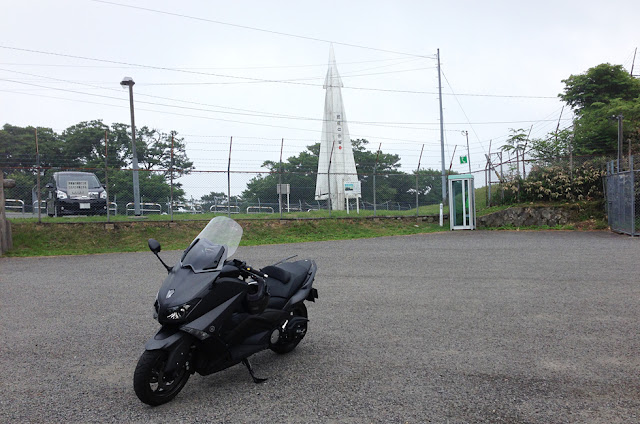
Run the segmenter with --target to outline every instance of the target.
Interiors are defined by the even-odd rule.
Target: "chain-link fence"
[[[109,127],[98,121],[80,123],[58,134],[50,129],[5,125],[0,132],[0,169],[5,177],[16,181],[16,186],[6,192],[6,208],[11,218],[36,216],[40,219],[90,215],[104,216],[107,220],[143,216],[149,219],[187,218],[205,214],[244,214],[268,218],[299,215],[320,217],[345,214],[378,215],[413,214],[417,216],[438,214],[442,196],[442,176],[440,170],[421,168],[422,149],[407,149],[405,159],[412,162],[415,155],[418,171],[402,171],[400,155],[367,150],[368,140],[351,140],[358,174],[347,175],[329,167],[329,173],[318,174],[320,143],[309,140],[277,140],[241,137],[222,141],[215,137],[204,141],[190,140],[188,144],[174,132],[164,133],[144,127],[138,129],[134,150],[128,126],[117,123]],[[329,193],[316,193],[317,187],[327,186],[326,181],[331,180]]]
[[[626,163],[626,168],[624,163],[619,165],[618,161],[611,161],[607,163],[606,187],[607,203],[607,211],[609,224],[612,230],[618,232],[635,236],[640,234],[640,212],[639,208],[640,200],[640,165],[631,157]]]
[[[403,215],[430,215],[438,213],[442,190],[440,176],[429,174],[382,173],[357,175],[361,190],[359,195],[347,196],[342,205],[331,205],[329,200],[316,200],[316,187],[317,173],[273,172],[262,173],[239,171],[208,171],[194,170],[185,175],[172,176],[170,170],[140,170],[105,168],[27,168],[4,167],[5,177],[16,180],[16,187],[5,190],[5,209],[11,218],[51,217],[96,215],[108,220],[126,217],[144,216],[148,219],[200,218],[201,214],[246,214],[258,217],[275,219],[286,216],[330,216],[334,214],[345,214],[366,216]],[[135,177],[137,173],[138,199],[136,203]],[[327,178],[326,172],[319,178]]]
[[[487,162],[484,173],[487,206],[536,201],[569,201],[567,202],[604,199],[604,179],[607,159],[602,157],[586,156],[574,156],[527,159],[525,161],[512,159],[501,161],[502,156],[498,154],[490,157],[487,154]]]

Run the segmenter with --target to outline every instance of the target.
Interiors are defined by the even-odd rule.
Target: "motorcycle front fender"
[[[154,350],[163,350],[168,352],[167,363],[165,367],[165,372],[172,374],[175,370],[183,367],[189,356],[189,351],[195,340],[193,336],[176,329],[171,329],[163,327],[157,332],[155,336],[146,343],[145,350],[149,351]]]
[[[162,327],[145,345],[145,349],[150,351],[155,350],[169,350],[174,345],[179,342],[184,336],[188,335],[180,331],[176,328],[170,328]]]

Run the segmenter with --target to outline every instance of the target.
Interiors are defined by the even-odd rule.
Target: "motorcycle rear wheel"
[[[270,349],[274,352],[280,354],[285,354],[293,351],[296,347],[302,340],[306,334],[307,326],[306,321],[304,324],[304,331],[302,334],[298,334],[289,337],[285,337],[281,334],[280,339],[275,343],[270,345]],[[308,318],[308,315],[306,307],[303,302],[301,302],[295,305],[291,313],[291,317],[298,316]]]
[[[168,356],[167,352],[159,350],[145,351],[141,356],[136,367],[134,374],[134,389],[136,394],[141,401],[152,406],[157,406],[169,402],[179,393],[186,383],[190,376],[189,365],[188,361],[182,369],[177,370],[173,376],[167,376],[164,372]]]

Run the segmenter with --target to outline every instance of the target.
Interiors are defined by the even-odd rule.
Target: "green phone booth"
[[[458,230],[467,229],[472,230],[476,229],[475,202],[474,179],[473,175],[469,174],[451,175],[448,178],[449,200],[450,222],[450,230]]]

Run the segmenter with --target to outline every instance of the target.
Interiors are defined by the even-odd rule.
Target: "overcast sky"
[[[344,83],[343,96],[351,137],[370,140],[370,149],[399,154],[404,171],[415,170],[423,143],[422,168],[441,169],[436,51],[440,48],[447,166],[453,157],[453,170],[465,171],[458,158],[467,149],[463,131],[468,131],[472,170],[485,169],[484,155],[503,144],[511,128],[532,128],[531,137],[542,137],[556,129],[563,104],[556,98],[564,86],[561,80],[604,62],[631,67],[635,48],[640,44],[640,1],[456,1],[273,1],[57,0],[4,0],[0,21],[0,124],[49,127],[59,132],[81,121],[101,119],[106,123],[130,123],[128,93],[118,85],[124,76],[133,77],[137,126],[148,126],[166,132],[174,129],[187,140],[187,152],[199,170],[226,170],[230,136],[234,136],[233,169],[258,172],[263,160],[278,160],[283,137],[285,158],[320,140],[329,44],[333,41],[337,64]],[[570,127],[572,114],[565,108],[559,127]],[[636,59],[634,74],[640,74],[640,58]]]

